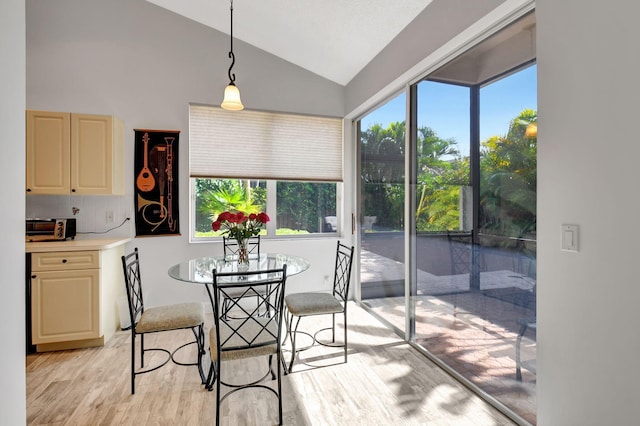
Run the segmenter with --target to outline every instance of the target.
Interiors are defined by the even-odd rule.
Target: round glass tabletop
[[[212,271],[215,269],[219,272],[239,272],[237,259],[236,257],[212,256],[188,260],[170,267],[168,271],[169,276],[173,278],[181,281],[204,284],[213,282],[213,275]],[[286,263],[287,267],[287,276],[292,276],[307,270],[310,266],[309,261],[304,258],[287,254],[271,253],[260,253],[259,257],[250,255],[248,271],[256,271],[282,268]],[[254,275],[248,275],[249,281],[259,281],[266,278],[259,274]]]

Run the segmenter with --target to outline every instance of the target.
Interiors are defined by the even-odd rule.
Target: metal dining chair
[[[285,297],[287,333],[291,340],[291,358],[288,368],[288,372],[292,371],[298,352],[308,349],[316,343],[326,346],[339,347],[344,347],[344,362],[347,363],[347,304],[351,275],[354,248],[342,244],[338,241],[336,251],[333,288],[331,293],[307,292],[289,294]],[[306,317],[332,314],[332,326],[318,330],[312,335],[308,333],[298,330],[301,319]],[[344,338],[343,343],[336,343],[336,314],[343,314]],[[312,343],[304,348],[296,348],[296,337],[299,333],[304,334],[312,338]],[[318,334],[327,330],[332,330],[331,342],[318,340]],[[294,317],[297,319],[294,326]]]
[[[183,303],[149,308],[145,308],[142,285],[138,247],[132,252],[121,257],[123,268],[130,317],[131,341],[131,394],[135,394],[135,376],[157,370],[172,360],[175,364],[187,366],[197,365],[199,373],[204,385],[206,379],[202,367],[202,357],[205,352],[204,347],[204,307],[202,303]],[[176,330],[189,329],[193,332],[195,339],[180,346],[172,351],[162,348],[145,348],[144,339],[146,334]],[[192,344],[197,344],[197,362],[191,363],[178,362],[174,357],[178,351]],[[153,351],[166,353],[167,357],[162,363],[145,369],[144,353]],[[136,336],[140,336],[140,369],[136,370],[135,362]]]
[[[536,331],[537,329],[537,320],[534,316],[530,318],[519,318],[516,323],[521,326],[516,340],[516,381],[522,382],[522,367],[528,368],[530,370],[535,374],[535,366],[531,363],[526,363],[521,360],[521,345],[524,334],[529,329]]]
[[[216,426],[220,423],[220,404],[231,394],[249,388],[267,389],[278,397],[278,422],[282,425],[282,396],[281,373],[283,366],[281,351],[281,336],[283,312],[283,302],[286,279],[286,264],[280,269],[273,269],[240,273],[219,273],[213,269],[213,282],[206,287],[212,306],[215,325],[210,330],[209,338],[211,365],[207,381],[207,389],[211,391],[216,384]],[[224,382],[221,378],[222,366],[229,371],[235,371],[231,366],[227,369],[226,365],[237,360],[268,356],[268,371],[259,379],[243,384]],[[242,311],[241,318],[231,318],[222,313],[222,301],[229,299],[229,292],[241,292],[241,298],[256,301],[253,305],[237,303],[234,307]],[[277,382],[275,389],[263,383],[269,376]],[[223,394],[222,385],[230,389]],[[273,360],[275,354],[276,366],[274,371]]]

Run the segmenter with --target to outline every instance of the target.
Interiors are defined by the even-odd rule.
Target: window
[[[217,214],[227,210],[243,211],[247,213],[265,211],[272,219],[263,232],[269,236],[284,236],[328,233],[335,234],[339,228],[337,201],[342,180],[342,119],[253,111],[232,112],[209,106],[190,105],[190,170],[192,197],[192,240],[209,239],[219,236],[211,230],[211,223]]]
[[[225,179],[193,178],[192,182],[195,196],[195,214],[194,239],[218,237],[221,232],[213,233],[211,223],[217,213],[228,210],[236,210],[250,213],[262,211],[267,212],[272,220],[267,225],[262,235],[287,236],[337,232],[336,193],[338,184],[332,183]]]

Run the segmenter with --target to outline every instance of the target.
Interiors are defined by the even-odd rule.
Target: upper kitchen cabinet
[[[26,160],[26,194],[124,195],[124,127],[121,121],[111,116],[28,110],[26,116]]]

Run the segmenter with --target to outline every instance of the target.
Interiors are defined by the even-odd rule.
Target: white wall
[[[639,309],[640,292],[638,262],[640,230],[637,225],[640,208],[638,166],[640,147],[638,135],[638,104],[640,93],[637,82],[640,71],[640,51],[638,47],[638,20],[640,4],[634,1],[587,2],[576,0],[553,1],[539,0],[537,8],[538,96],[539,119],[538,150],[538,425],[621,425],[638,424],[638,398],[640,391],[638,356],[640,352]],[[580,228],[579,253],[561,252],[561,224],[577,224]]]
[[[0,298],[3,302],[0,311],[0,333],[2,337],[2,349],[0,353],[0,410],[3,424],[12,425],[26,425],[25,338],[24,211],[25,151],[24,147],[25,133],[25,11],[24,0],[6,0],[0,3],[0,57],[2,61],[0,88],[0,126],[3,130],[3,135],[0,145],[2,152],[0,159],[0,180],[4,183],[1,190],[3,207],[0,211],[0,221],[3,225],[3,249],[0,258],[0,269],[2,273],[0,284]]]
[[[188,258],[222,253],[220,243],[189,244],[188,135],[188,103],[220,104],[227,81],[229,36],[142,0],[27,0],[27,108],[115,115],[125,122],[127,182],[131,182],[125,197],[27,197],[27,212],[29,216],[71,215],[71,206],[81,207],[77,225],[81,231],[106,229],[105,216],[107,209],[115,210],[117,223],[127,211],[133,211],[133,128],[180,130],[179,168],[181,236],[137,238],[126,249],[140,248],[148,304],[153,305],[183,300],[206,299],[202,288],[190,287],[169,278],[166,271],[171,265]],[[233,69],[245,106],[251,109],[298,112],[340,117],[344,115],[344,88],[336,84],[244,43],[234,40],[235,65]],[[265,241],[266,249],[297,253],[308,257],[312,264],[311,270],[288,281],[289,292],[315,282],[322,286],[322,277],[331,271],[335,254],[335,238],[319,240]],[[110,235],[133,235],[134,227],[128,225]]]

